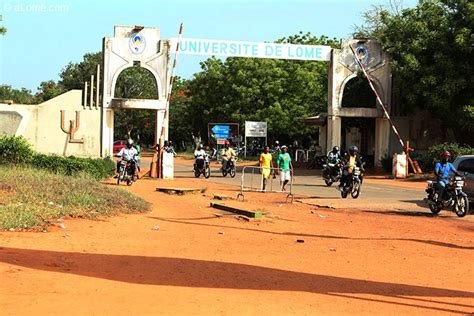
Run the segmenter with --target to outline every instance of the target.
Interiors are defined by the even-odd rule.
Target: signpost
[[[275,43],[250,42],[221,40],[204,39],[182,38],[180,42],[179,54],[203,55],[207,55],[243,57],[280,59],[301,60],[324,61],[330,61],[331,46],[317,45],[283,44]],[[177,40],[176,38],[171,38],[171,47],[174,47]]]
[[[245,152],[244,154],[246,158],[247,150],[247,137],[264,137],[265,139],[265,147],[267,144],[267,122],[262,122],[246,121],[245,124]]]
[[[228,125],[214,125],[211,129],[211,130],[216,138],[217,139],[228,139],[230,136],[230,126]]]
[[[214,139],[216,145],[223,145],[226,140],[231,140],[234,144],[239,137],[239,125],[236,123],[208,123],[208,138],[212,148],[212,143],[211,139]]]

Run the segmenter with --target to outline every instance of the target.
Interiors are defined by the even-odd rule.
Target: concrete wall
[[[96,108],[82,107],[82,90],[72,90],[38,105],[6,104],[0,104],[0,134],[23,136],[27,138],[37,152],[41,153],[63,155],[67,156],[72,155],[80,157],[100,157],[100,143],[101,109]],[[69,120],[76,120],[76,111],[79,111],[80,117],[80,124],[78,129],[74,136],[76,140],[82,139],[82,142],[71,142],[70,135],[62,131],[61,126],[61,110],[65,111],[64,114],[64,123],[65,129],[69,130]]]

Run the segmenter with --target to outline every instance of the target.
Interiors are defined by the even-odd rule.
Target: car
[[[468,196],[469,200],[474,201],[474,155],[463,155],[456,158],[453,163],[454,166],[458,172],[465,176],[465,186],[463,190]]]
[[[113,144],[113,153],[118,153],[122,148],[126,147],[127,141],[125,140],[115,140]]]

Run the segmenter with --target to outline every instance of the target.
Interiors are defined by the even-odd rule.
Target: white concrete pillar
[[[390,126],[389,121],[385,118],[376,118],[375,125],[375,151],[374,156],[375,163],[374,161],[375,166],[382,166],[380,161],[384,156],[388,155],[389,150],[390,130]]]
[[[102,139],[101,144],[102,142],[101,154],[103,157],[108,156],[113,156],[114,129],[114,112],[112,109],[108,109],[102,108]]]
[[[340,146],[341,144],[341,117],[335,116],[328,116],[327,125],[327,138],[326,149],[331,149],[335,146]]]

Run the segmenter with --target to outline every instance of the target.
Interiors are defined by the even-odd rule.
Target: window
[[[459,172],[467,172],[473,174],[474,174],[474,158],[469,158],[460,162],[458,169]]]

